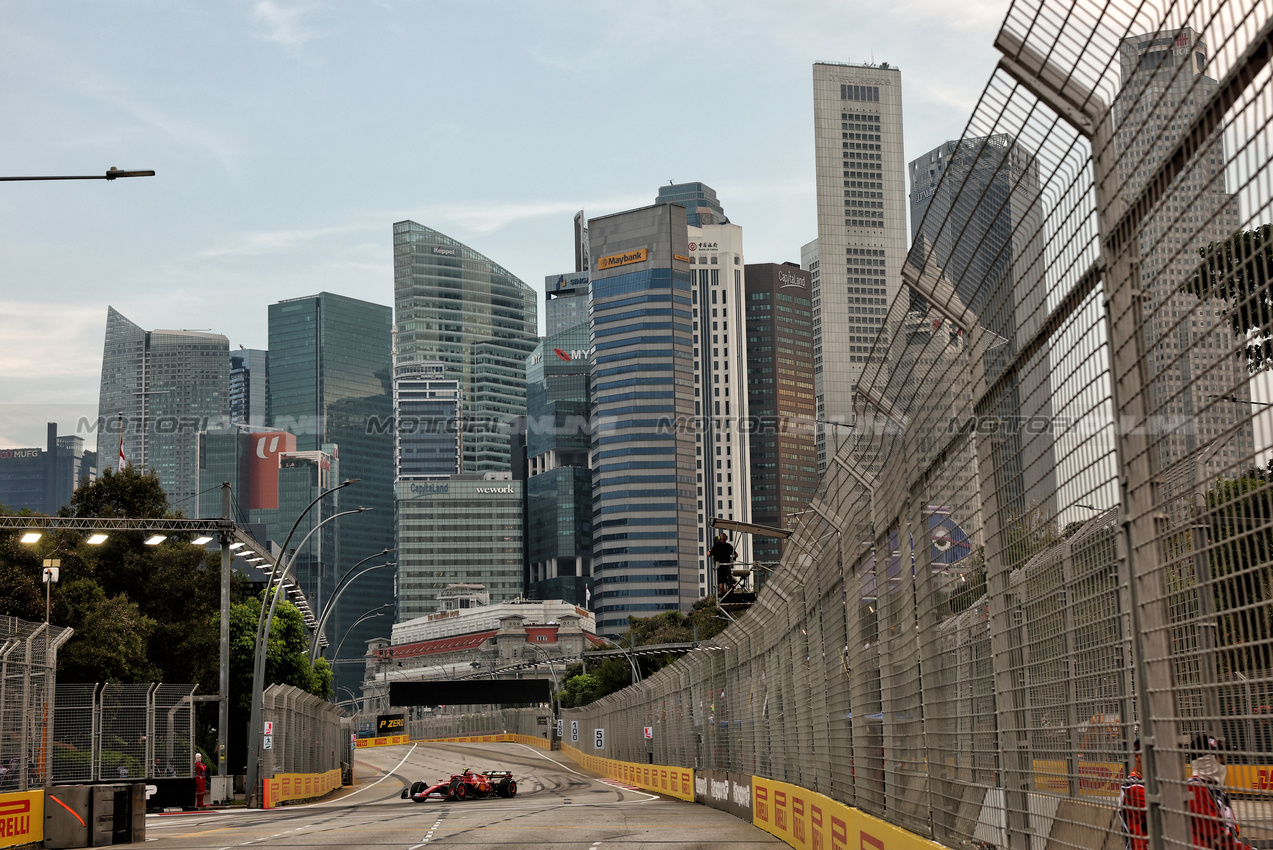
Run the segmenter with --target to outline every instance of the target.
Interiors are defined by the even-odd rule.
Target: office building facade
[[[56,423],[48,423],[46,448],[24,447],[0,449],[0,505],[14,512],[26,509],[36,513],[51,516],[70,502],[71,496],[78,487],[96,478],[96,452],[84,451],[84,440],[77,436],[58,436]]]
[[[699,596],[714,594],[716,586],[714,564],[708,555],[715,533],[710,524],[713,518],[751,522],[750,438],[742,234],[741,227],[728,223],[704,223],[701,227],[687,227],[693,309],[696,431],[695,440]],[[752,561],[752,536],[742,535],[731,539],[740,563]],[[725,219],[722,212],[700,212],[699,221]],[[694,184],[714,200],[715,192],[702,184]]]
[[[1044,296],[1042,250],[1044,232],[1041,190],[1035,154],[1008,134],[946,142],[910,163],[912,241],[919,245],[931,271],[946,276],[960,301],[993,336],[985,362],[988,379],[994,380],[1025,344],[1039,320]],[[997,473],[1002,477],[995,489],[1017,515],[1041,508],[1047,518],[1056,516],[1056,462],[1053,432],[1027,429],[1023,423],[1052,423],[1049,359],[1046,352],[1026,362],[1005,383],[995,409],[1007,425],[995,445]],[[910,308],[923,316],[928,308],[921,296],[912,295]]]
[[[224,426],[229,421],[229,344],[225,335],[183,330],[144,330],[108,306],[99,400],[99,446],[115,455],[121,430],[126,463],[156,472],[173,508],[185,511],[193,509],[198,495],[198,431]]]
[[[886,64],[872,65],[818,63],[813,66],[816,189],[818,210],[818,277],[814,284],[815,318],[814,360],[817,418],[846,424],[854,421],[853,400],[857,383],[876,335],[886,331],[884,321],[889,305],[901,290],[901,270],[907,248],[905,168],[900,70]],[[818,458],[821,471],[847,434],[843,429],[819,428]]]
[[[510,480],[509,473],[489,473],[482,475],[460,474],[441,479],[397,481],[396,488],[398,527],[398,558],[397,623],[436,613],[448,586],[462,583],[482,586],[491,603],[509,602],[522,594],[523,536],[522,482]]]
[[[766,263],[745,265],[747,390],[751,426],[750,444],[751,522],[772,527],[786,527],[788,518],[806,509],[817,489],[818,475],[814,422],[815,418],[811,274],[795,265]],[[753,561],[774,564],[781,559],[784,544],[780,539],[756,537],[752,542]]]
[[[256,427],[265,427],[268,422],[268,352],[264,350],[241,348],[230,353],[229,389],[230,395],[230,423],[235,424],[244,424]]]
[[[420,362],[395,365],[394,376],[395,461],[395,481],[448,476],[459,473],[460,451],[460,435],[462,427],[461,395],[458,381],[446,377],[445,365],[437,362]]]
[[[590,376],[593,501],[593,561],[596,590],[592,600],[600,632],[614,636],[626,628],[628,615],[648,616],[667,610],[688,610],[698,595],[694,366],[691,289],[686,209],[676,204],[662,204],[589,220],[591,291],[590,343],[594,361]]]
[[[545,276],[545,317],[546,335],[551,336],[588,321],[589,272],[585,271]]]
[[[325,292],[269,305],[269,409],[272,429],[295,434],[297,452],[319,452],[329,445],[342,477],[360,481],[338,493],[335,510],[365,505],[370,511],[336,520],[336,572],[322,581],[332,583],[361,560],[394,545],[393,512],[394,436],[392,418],[392,312],[386,306]],[[354,628],[353,624],[366,612],[393,600],[393,575],[389,569],[366,574],[341,596],[328,625],[329,634],[342,635],[351,628],[345,654],[361,657],[365,642],[385,630],[372,619]],[[354,688],[361,676],[336,664],[336,677],[341,686]],[[326,584],[319,598],[328,599],[335,587]]]
[[[563,599],[578,605],[586,604],[592,575],[593,515],[590,459],[589,384],[591,361],[589,354],[589,327],[587,321],[546,337],[527,360],[527,410],[525,436],[527,474],[526,573],[527,597],[534,599]]]
[[[404,364],[427,361],[444,363],[447,377],[459,381],[464,412],[465,432],[462,437],[463,471],[473,473],[509,470],[509,422],[525,413],[525,359],[538,341],[536,292],[501,266],[471,248],[439,232],[409,220],[393,224],[397,363]]]
[[[1191,423],[1154,437],[1155,461],[1173,496],[1193,489],[1198,468],[1188,455],[1200,451],[1204,474],[1214,474],[1254,454],[1254,433],[1248,419],[1252,410],[1244,362],[1232,354],[1236,343],[1229,331],[1216,329],[1216,311],[1228,315],[1228,304],[1201,301],[1180,289],[1197,264],[1200,248],[1228,239],[1241,225],[1238,196],[1223,166],[1229,159],[1219,130],[1201,148],[1142,224],[1140,232],[1140,278],[1145,291],[1147,318],[1145,326],[1152,410],[1164,421]],[[1119,57],[1122,86],[1113,106],[1115,148],[1119,155],[1118,176],[1126,203],[1134,203],[1147,182],[1174,148],[1180,128],[1186,128],[1215,92],[1219,83],[1209,76],[1210,48],[1200,34],[1188,27],[1177,30],[1133,36],[1120,42]],[[1234,434],[1229,431],[1234,422],[1244,422]]]

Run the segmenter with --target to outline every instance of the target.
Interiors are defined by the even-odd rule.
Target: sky
[[[162,2],[6,2],[0,21],[1,176],[91,174],[111,168],[156,170],[157,177],[126,180],[0,183],[0,447],[44,446],[46,421],[72,434],[80,417],[95,418],[107,306],[113,306],[141,327],[210,330],[227,335],[232,347],[265,348],[269,303],[324,291],[393,304],[391,224],[407,218],[441,231],[495,260],[542,293],[544,276],[573,269],[572,216],[581,208],[591,217],[651,204],[661,184],[700,181],[716,189],[729,219],[742,227],[747,262],[798,262],[800,246],[816,237],[811,65],[816,61],[885,62],[902,70],[906,158],[959,136],[998,58],[991,44],[1009,4],[995,0],[861,0],[857,2],[486,2]]]

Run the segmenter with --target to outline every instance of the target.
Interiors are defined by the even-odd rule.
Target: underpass
[[[557,754],[514,743],[422,743],[358,750],[355,763],[356,784],[323,801],[268,810],[221,810],[205,814],[152,816],[147,819],[147,840],[152,847],[188,850],[227,850],[253,846],[288,847],[392,848],[410,850],[436,847],[628,850],[647,848],[786,847],[780,840],[724,812],[642,791],[592,774]],[[417,804],[400,798],[413,781],[435,782],[465,769],[510,769],[518,783],[518,795],[511,800],[492,798],[460,802],[432,801]]]

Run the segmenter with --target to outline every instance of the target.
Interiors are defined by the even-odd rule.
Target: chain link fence
[[[56,784],[148,778],[191,778],[195,748],[193,698],[197,686],[185,684],[122,684],[64,683],[57,687],[52,745],[52,782]]]
[[[1016,0],[995,42],[1002,56],[960,139],[912,165],[941,175],[901,274],[906,286],[892,305],[856,387],[856,428],[830,462],[810,512],[798,519],[779,568],[750,610],[713,641],[647,680],[563,717],[584,729],[578,747],[609,758],[748,773],[799,784],[951,847],[1122,847],[1117,800],[1140,739],[1149,794],[1146,829],[1151,848],[1188,846],[1199,825],[1188,780],[1198,734],[1220,739],[1236,821],[1256,845],[1273,843],[1273,426],[1273,85],[1273,4],[1268,0],[1149,4]]]
[[[51,734],[54,721],[53,704],[56,687],[56,657],[58,649],[72,635],[70,629],[49,626],[45,623],[32,623],[8,616],[0,616],[0,733],[0,791],[22,791],[46,786],[50,774]]]
[[[265,722],[273,724],[272,731],[263,744],[263,777],[269,778],[281,774],[318,774],[348,767],[352,762],[350,753],[352,722],[339,707],[295,687],[275,684],[264,691],[262,716]]]

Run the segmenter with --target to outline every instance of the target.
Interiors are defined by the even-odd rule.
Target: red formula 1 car
[[[433,785],[421,781],[413,782],[409,789],[402,790],[401,798],[419,802],[432,798],[460,801],[495,796],[511,798],[517,794],[517,784],[509,771],[497,770],[486,770],[480,773],[467,769]]]

